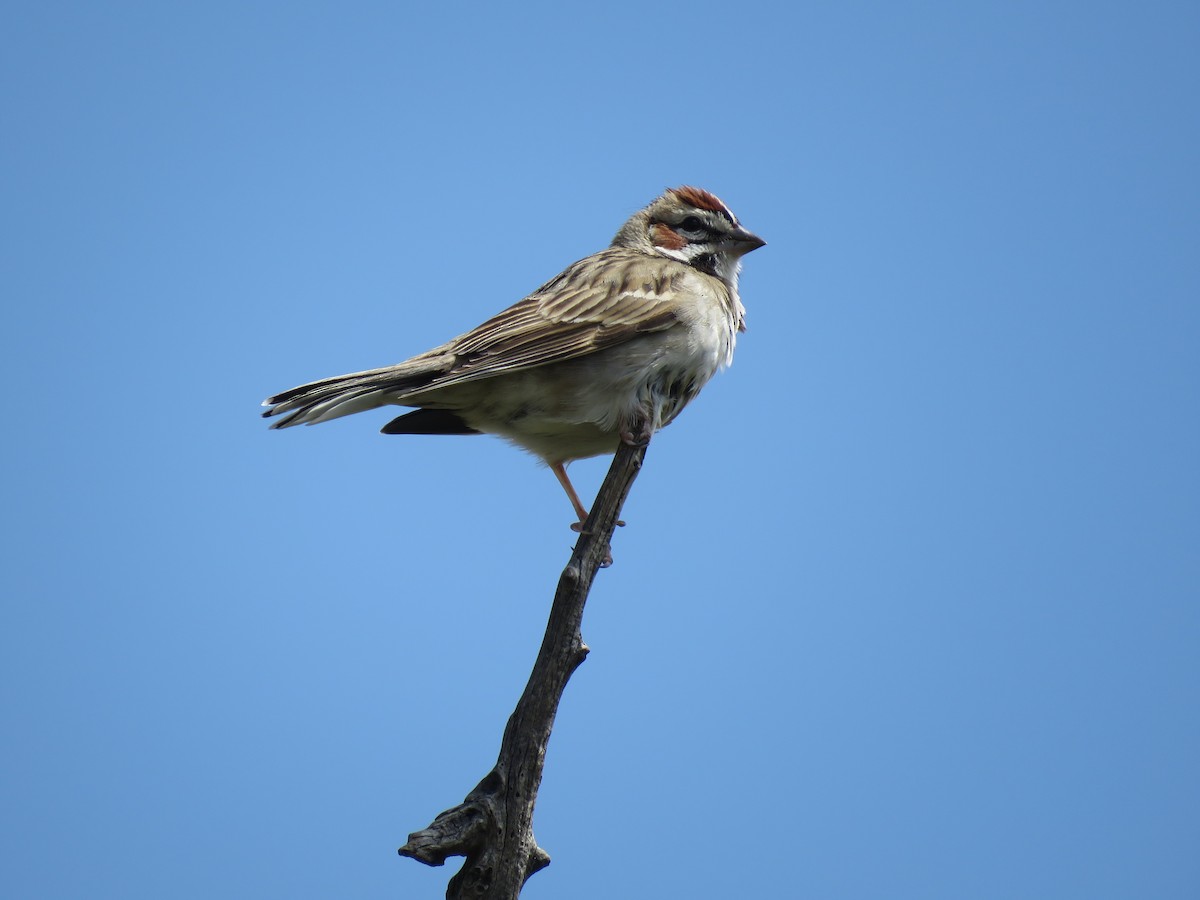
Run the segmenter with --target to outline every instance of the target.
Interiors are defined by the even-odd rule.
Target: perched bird
[[[384,434],[496,434],[542,458],[557,476],[582,524],[588,514],[566,474],[567,463],[617,450],[619,440],[638,445],[672,421],[719,369],[731,363],[737,333],[746,329],[738,289],[739,258],[766,243],[743,227],[725,204],[706,190],[685,186],[669,190],[630,218],[618,231],[610,247],[578,261],[524,299],[469,332],[397,365],[324,379],[288,390],[264,400],[264,417],[278,417],[271,428],[317,423],[386,405],[416,408],[385,425]]]

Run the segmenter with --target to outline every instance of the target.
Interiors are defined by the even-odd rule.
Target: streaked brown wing
[[[673,326],[678,320],[679,281],[689,270],[624,248],[610,248],[573,265],[526,298],[466,334],[393,366],[347,374],[302,385],[267,399],[265,417],[278,417],[272,428],[323,421],[391,402],[401,405],[423,405],[420,399],[430,392],[463,383],[577,358]]]
[[[646,256],[615,247],[576,263],[533,294],[437,350],[455,357],[455,363],[443,374],[434,378],[426,387],[435,388],[572,359],[628,341],[638,335],[670,328],[677,320],[675,280],[680,273],[665,272],[661,266],[647,265]]]

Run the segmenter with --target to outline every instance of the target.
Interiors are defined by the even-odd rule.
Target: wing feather
[[[613,247],[573,264],[541,288],[466,334],[396,365],[326,379],[294,388],[267,399],[264,417],[278,417],[273,429],[302,423],[311,424],[388,403],[400,403],[460,384],[578,358],[674,326],[679,320],[680,281],[689,270],[684,265],[658,259],[625,248]]]
[[[541,289],[439,349],[457,358],[454,365],[422,387],[422,391],[576,358],[631,340],[644,333],[668,329],[678,321],[675,281],[679,274],[646,265],[646,256],[618,248],[612,248],[574,264]]]

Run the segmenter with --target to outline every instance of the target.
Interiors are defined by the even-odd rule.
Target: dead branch
[[[608,549],[621,509],[644,458],[647,446],[633,447],[621,443],[568,563],[560,577],[544,638],[528,682],[506,726],[496,765],[459,805],[438,815],[428,827],[411,834],[399,854],[438,867],[450,856],[466,856],[464,867],[448,882],[447,900],[516,900],[527,878],[549,864],[550,856],[538,846],[533,836],[532,819],[550,734],[566,683],[589,652],[580,635],[583,612],[596,571],[612,560]]]

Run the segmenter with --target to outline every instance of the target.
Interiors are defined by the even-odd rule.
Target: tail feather
[[[438,409],[419,409],[395,418],[381,429],[382,434],[468,435],[481,433],[469,425],[459,416],[450,410]]]
[[[420,390],[453,365],[454,357],[448,354],[426,354],[398,365],[329,378],[296,387],[268,398],[263,404],[267,408],[262,414],[264,418],[281,417],[269,427],[279,429],[301,424],[311,425],[392,403],[402,403],[404,395]]]
[[[271,424],[271,428],[278,429],[301,423],[311,425],[381,406],[386,402],[386,393],[377,389],[359,388],[345,390],[323,397],[303,397],[291,402],[290,411],[282,407],[271,411],[271,415],[286,412],[283,418]]]

